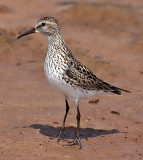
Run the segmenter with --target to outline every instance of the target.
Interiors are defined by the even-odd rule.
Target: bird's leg
[[[77,108],[77,117],[76,115],[77,121],[77,128],[76,137],[73,141],[69,142],[70,147],[72,145],[79,145],[81,150],[82,146],[82,144],[80,138],[80,119],[81,117],[79,107],[79,101],[76,102]]]
[[[65,131],[65,123],[67,116],[67,115],[69,111],[69,107],[67,99],[65,99],[66,107],[66,111],[63,122],[59,131],[57,135],[58,136],[57,141],[58,142],[63,139],[61,137],[62,131],[63,133],[65,138],[64,129]]]
[[[80,130],[80,119],[81,115],[80,114],[79,107],[77,107],[77,117],[76,115],[77,121],[77,136],[76,134],[77,138],[79,138]]]

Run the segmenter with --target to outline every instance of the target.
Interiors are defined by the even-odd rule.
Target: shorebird
[[[105,93],[111,93],[119,95],[121,95],[122,91],[126,92],[130,92],[129,91],[114,86],[96,77],[93,72],[83,65],[77,60],[74,58],[69,49],[61,34],[60,29],[58,22],[55,18],[51,17],[44,17],[39,20],[34,28],[24,33],[17,37],[18,39],[26,35],[33,33],[41,33],[47,37],[48,43],[48,50],[44,65],[44,68],[45,74],[50,84],[51,84],[57,88],[64,94],[65,98],[66,107],[66,111],[63,122],[61,126],[61,128],[56,137],[58,142],[63,139],[61,137],[62,132],[64,134],[66,118],[69,111],[68,97],[69,98],[70,98],[75,102],[77,109],[77,125],[76,138],[68,144],[71,145],[79,145],[81,149],[82,146],[80,138],[80,116],[81,118],[79,107],[79,103],[80,99]]]

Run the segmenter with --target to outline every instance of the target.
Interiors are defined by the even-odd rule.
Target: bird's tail
[[[120,88],[113,86],[106,82],[101,80],[99,80],[103,82],[102,83],[104,87],[104,91],[107,92],[114,93],[115,94],[122,95],[122,91],[126,92],[131,93],[130,91]]]
[[[125,92],[132,93],[130,91],[120,88],[113,86],[109,87],[111,88],[111,92],[119,95],[122,95],[122,91]]]

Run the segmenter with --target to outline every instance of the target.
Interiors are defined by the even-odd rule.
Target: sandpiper
[[[80,137],[80,117],[81,117],[79,109],[79,103],[80,99],[104,93],[111,93],[115,94],[120,95],[122,91],[129,92],[129,91],[119,88],[109,84],[106,82],[96,77],[92,71],[91,71],[74,58],[60,33],[60,28],[58,22],[55,18],[51,17],[44,17],[39,20],[35,27],[28,31],[27,31],[16,38],[20,38],[26,35],[33,33],[41,33],[45,35],[47,37],[48,41],[48,50],[44,65],[44,68],[45,74],[49,82],[50,83],[57,88],[64,94],[65,98],[66,107],[66,111],[62,125],[60,130],[58,134],[57,135],[57,139],[58,143],[61,139],[61,134],[64,133],[65,125],[66,118],[69,111],[68,98],[70,98],[75,102],[77,109],[77,127],[76,138],[68,145],[76,145],[76,144],[80,146],[80,148],[82,147]]]

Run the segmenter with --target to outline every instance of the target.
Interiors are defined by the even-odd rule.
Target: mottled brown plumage
[[[86,90],[90,90],[103,91],[109,93],[113,93],[121,95],[121,91],[129,92],[129,91],[116,87],[96,77],[93,72],[79,62],[75,59],[72,59],[69,64],[69,68],[67,68],[66,72],[65,77],[68,77],[69,81],[74,84]]]

